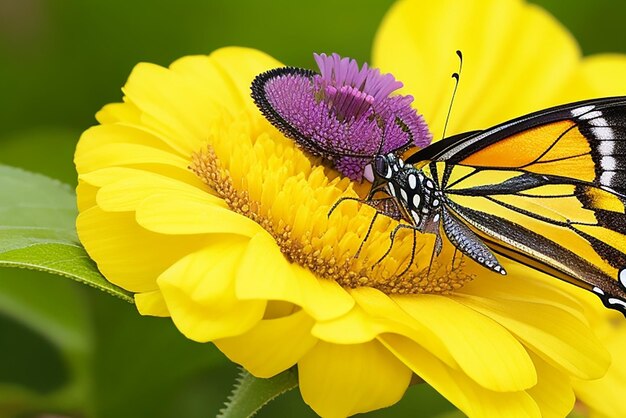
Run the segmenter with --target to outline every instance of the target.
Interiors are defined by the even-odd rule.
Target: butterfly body
[[[374,194],[381,189],[393,197],[402,219],[417,232],[435,234],[434,253],[439,254],[442,247],[441,230],[445,234],[452,244],[464,254],[483,266],[503,275],[507,272],[500,264],[492,253],[475,234],[452,213],[449,200],[431,176],[423,170],[410,164],[406,164],[394,154],[390,153],[386,155],[376,155],[372,164],[373,180],[373,186],[365,201],[370,201],[374,198]],[[431,172],[436,172],[436,166],[433,162],[430,166]]]
[[[285,68],[261,74],[252,82],[252,97],[268,120],[308,151],[324,157],[350,178],[361,178],[343,170],[336,162],[343,159],[362,160],[363,176],[373,183],[371,189],[362,202],[374,207],[378,212],[401,221],[400,227],[422,233],[435,235],[433,254],[440,253],[444,236],[458,250],[485,268],[500,274],[507,274],[495,255],[507,257],[596,294],[606,306],[626,314],[626,97],[611,97],[572,103],[539,111],[490,128],[449,137],[419,149],[404,161],[398,156],[415,143],[414,136],[421,132],[417,121],[405,122],[406,109],[377,114],[374,96],[355,95],[350,99],[359,106],[346,125],[337,125],[349,134],[358,125],[375,121],[380,130],[379,143],[361,143],[357,135],[347,135],[336,141],[319,134],[307,134],[310,122],[335,117],[334,102],[324,102],[324,90],[316,90],[315,77],[296,69]],[[316,92],[302,112],[292,112],[310,91]],[[334,72],[322,81],[330,82],[354,71]],[[349,90],[367,91],[367,84],[354,83]],[[297,80],[302,80],[298,91],[289,87]],[[393,133],[393,146],[385,139]],[[302,123],[303,116],[315,115]],[[273,94],[282,87],[282,94]]]

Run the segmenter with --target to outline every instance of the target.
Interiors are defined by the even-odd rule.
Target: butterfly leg
[[[397,232],[401,229],[410,229],[416,232],[416,228],[412,225],[408,224],[404,224],[400,223],[402,224],[398,224],[390,234],[390,244],[387,250],[379,260],[375,263],[374,262],[374,266],[382,262],[391,251],[392,250],[395,239]]]
[[[364,238],[358,248],[354,256],[354,258],[358,258],[363,247],[363,246],[368,239],[370,235],[373,228],[373,226],[380,212],[376,211],[369,225],[368,229]]]
[[[459,249],[455,247],[452,259],[452,269],[454,269],[454,263],[455,263],[458,250]]]
[[[464,254],[455,247],[452,260],[452,266],[451,270],[453,271],[460,267],[463,261]],[[457,255],[458,257],[458,264],[457,261]]]
[[[417,238],[416,231],[418,231],[414,228],[410,228],[412,229],[412,234],[413,240],[412,245],[411,256],[409,262],[406,267],[402,272],[397,275],[399,276],[403,276],[410,268],[414,261],[415,257],[417,242]]]
[[[327,217],[330,217],[334,211],[342,202],[350,200],[351,201],[356,201],[360,203],[364,202],[360,199],[355,197],[342,197],[336,201],[328,212]]]

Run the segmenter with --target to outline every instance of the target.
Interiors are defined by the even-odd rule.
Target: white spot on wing
[[[607,127],[609,126],[607,120],[604,118],[596,118],[589,121],[588,120],[589,125],[593,126],[602,127]]]
[[[616,162],[615,158],[614,158],[610,156],[603,156],[601,159],[601,165],[604,170],[611,171],[615,171],[617,166],[617,162]]]
[[[600,111],[591,111],[593,112],[586,113],[580,116],[579,119],[583,120],[587,120],[595,118],[602,116],[602,112]]]
[[[586,113],[594,109],[596,107],[593,105],[587,105],[589,106],[585,106],[574,109],[571,112],[572,116],[577,117]]]
[[[419,215],[416,211],[412,210],[411,213],[414,220],[416,224],[420,224],[421,219]]]
[[[421,199],[420,195],[416,194],[413,197],[412,202],[414,207],[417,208],[419,207],[421,200]]]
[[[625,289],[626,287],[626,268],[625,268],[621,270],[619,274],[619,280],[621,284]]]
[[[604,291],[598,287],[593,287],[592,289],[594,293],[601,295],[604,295]]]
[[[439,213],[438,213],[434,215],[433,218],[433,222],[438,222],[440,217]]]
[[[601,141],[599,146],[598,149],[601,155],[605,156],[614,154],[616,142],[614,141]]]
[[[410,175],[409,173],[408,179],[409,187],[413,190],[415,190],[417,185],[417,179],[415,175],[416,174],[411,173]]]
[[[600,181],[602,185],[610,186],[612,185],[612,181],[615,174],[615,172],[610,171],[606,171],[601,174]]]
[[[400,190],[401,197],[404,202],[408,202],[408,196],[406,191],[402,188]]]
[[[592,133],[599,139],[602,140],[610,140],[615,138],[613,129],[609,127],[595,127],[591,128]]]
[[[392,184],[388,183],[387,186],[387,188],[390,194],[394,197],[396,197],[396,194],[395,189]]]

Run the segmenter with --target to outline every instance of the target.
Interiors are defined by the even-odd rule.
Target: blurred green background
[[[207,53],[224,45],[244,45],[264,50],[289,65],[313,67],[312,51],[335,52],[368,61],[374,32],[392,0],[321,0],[311,3],[282,0],[267,1],[187,0],[172,2],[105,0],[0,0],[0,163],[26,168],[75,185],[75,174],[72,162],[73,149],[81,131],[95,123],[93,115],[103,104],[121,99],[120,89],[133,66],[141,60],[166,65],[182,55]],[[211,344],[198,344],[185,340],[166,319],[140,317],[131,305],[63,279],[35,272],[0,269],[0,417],[44,417],[47,412],[70,417],[130,418],[143,417],[183,418],[214,416],[229,392],[237,371]],[[535,2],[552,12],[577,38],[585,54],[604,52],[626,52],[626,2],[613,0],[587,1],[544,0]],[[397,406],[367,416],[447,416],[454,409],[432,389],[418,384]],[[295,390],[264,408],[260,416],[314,416]]]

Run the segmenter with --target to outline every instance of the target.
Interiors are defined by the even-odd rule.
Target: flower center
[[[272,180],[272,174],[277,174],[276,165],[261,176],[256,173],[244,178],[234,177],[226,159],[219,159],[213,147],[208,146],[206,150],[193,155],[190,168],[213,192],[223,198],[232,210],[255,221],[271,234],[284,255],[291,261],[307,268],[322,279],[334,280],[346,289],[367,286],[376,288],[388,294],[447,293],[462,286],[474,276],[464,272],[465,260],[457,254],[454,261],[453,250],[444,248],[439,259],[431,263],[433,237],[417,233],[417,246],[413,246],[412,232],[398,234],[391,251],[386,255],[390,242],[389,235],[398,222],[384,216],[378,216],[375,223],[370,225],[376,211],[369,206],[354,202],[346,202],[339,205],[330,217],[329,208],[342,196],[355,196],[352,183],[338,177],[330,180],[321,166],[311,168],[308,174],[291,176],[278,185],[277,190],[272,190],[276,185]],[[291,149],[289,155],[278,155],[280,164],[290,164],[299,158],[307,158],[289,144]],[[267,149],[260,151],[256,145],[271,139],[260,137],[253,148],[267,156]],[[406,270],[414,250],[415,259]],[[367,241],[362,241],[370,229]],[[264,194],[260,199],[251,196]]]

